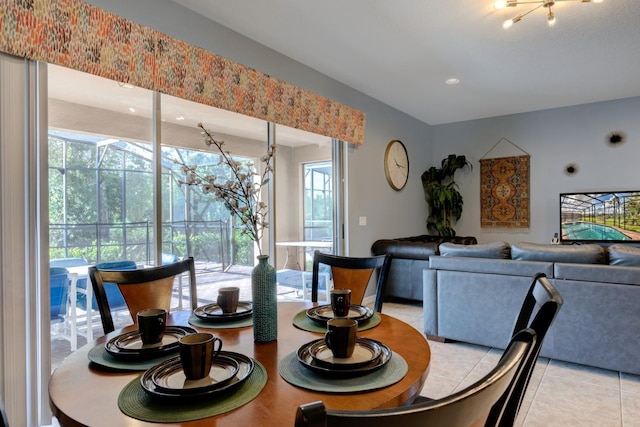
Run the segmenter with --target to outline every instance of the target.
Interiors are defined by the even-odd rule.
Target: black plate
[[[371,341],[380,347],[381,353],[379,357],[364,365],[351,368],[346,368],[342,367],[338,368],[320,365],[310,350],[324,339],[315,340],[303,345],[298,349],[297,354],[298,361],[306,368],[314,372],[323,376],[335,378],[349,378],[368,374],[382,368],[391,359],[392,353],[391,349],[384,344],[378,341],[365,338],[358,338],[359,343],[365,340]]]
[[[153,380],[153,376],[156,371],[165,368],[167,364],[171,363],[180,365],[179,357],[170,359],[155,366],[146,371],[140,378],[141,384],[144,390],[150,395],[154,397],[178,399],[183,398],[191,399],[197,397],[208,397],[217,394],[234,390],[242,384],[243,384],[253,371],[255,365],[252,359],[242,354],[233,352],[221,351],[218,357],[226,357],[231,358],[237,362],[238,366],[238,372],[228,383],[220,387],[211,389],[203,389],[187,394],[182,393],[178,391],[169,391],[159,390]]]
[[[180,394],[197,394],[223,387],[236,377],[239,370],[239,365],[235,358],[224,356],[217,356],[212,362],[211,370],[208,376],[199,380],[188,380],[183,371],[180,357],[170,359],[157,365],[151,374],[151,378],[156,390],[167,393]]]
[[[375,362],[382,354],[382,347],[377,341],[369,339],[359,338],[356,342],[355,348],[352,356],[347,358],[335,358],[331,350],[327,345],[324,339],[319,339],[313,344],[309,346],[308,351],[316,365],[336,370],[349,370],[369,365]]]
[[[330,305],[324,305],[307,309],[307,316],[312,320],[318,323],[325,325],[328,320],[335,318]],[[359,323],[370,319],[374,313],[372,309],[368,307],[360,305],[351,305],[346,318],[357,320]]]
[[[243,301],[239,301],[237,309],[235,313],[223,313],[222,309],[215,303],[196,308],[194,311],[194,315],[201,319],[211,322],[230,322],[244,319],[252,316],[253,308],[251,302]]]
[[[120,359],[137,360],[141,360],[158,357],[178,351],[179,338],[188,334],[195,333],[198,331],[190,327],[182,326],[167,326],[164,333],[163,339],[160,343],[147,345],[142,344],[141,337],[139,331],[132,331],[113,338],[105,344],[105,350],[111,355]]]

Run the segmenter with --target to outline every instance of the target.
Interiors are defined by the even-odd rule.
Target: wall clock
[[[398,140],[391,140],[387,146],[384,157],[384,165],[386,178],[389,184],[394,190],[398,191],[405,187],[408,180],[409,172],[409,160],[406,148],[402,142]]]

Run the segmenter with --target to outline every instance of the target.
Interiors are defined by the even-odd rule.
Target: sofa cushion
[[[506,259],[510,258],[510,245],[506,242],[494,242],[494,243],[470,245],[466,245],[451,243],[444,243],[440,244],[439,249],[440,255],[445,256],[470,257],[479,258]]]
[[[640,266],[640,248],[623,244],[613,244],[608,247],[609,259],[609,265],[630,266]]]
[[[595,244],[575,245],[564,245],[542,244],[523,242],[519,242],[511,245],[511,258],[515,260],[541,261],[571,263],[606,264],[606,253],[603,247]]]
[[[392,239],[383,239],[375,242],[372,246],[371,250],[373,255],[380,256],[378,255],[391,254],[395,258],[422,260],[428,260],[431,255],[436,255],[438,246],[437,242],[422,242],[404,241]]]

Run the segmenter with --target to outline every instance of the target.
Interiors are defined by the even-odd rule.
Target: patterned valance
[[[121,17],[80,0],[0,0],[0,50],[13,55],[59,65],[148,89],[284,125],[358,144],[364,140],[365,113],[269,76],[265,74]]]

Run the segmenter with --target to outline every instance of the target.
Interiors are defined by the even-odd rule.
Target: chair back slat
[[[351,289],[351,303],[360,305],[362,303],[366,289],[368,285],[374,269],[373,268],[359,269],[358,270],[343,268],[335,266],[331,268],[333,280],[334,288],[346,288]]]
[[[141,310],[148,308],[162,308],[169,312],[171,303],[172,292],[175,276],[171,276],[158,280],[145,283],[135,284],[117,284],[120,290],[126,303],[134,324],[137,324],[137,318],[136,314]]]
[[[389,409],[366,411],[344,411],[326,410],[320,401],[299,406],[296,415],[295,427],[386,427],[391,426],[414,427],[468,427],[482,424],[493,406],[509,387],[514,378],[524,369],[525,363],[536,341],[536,333],[530,329],[525,329],[513,337],[498,364],[486,375],[468,387],[447,397],[409,406]]]
[[[539,273],[534,276],[514,325],[513,334],[515,335],[522,329],[529,328],[535,331],[537,339],[521,373],[514,380],[509,388],[498,402],[493,407],[484,427],[510,427],[514,425],[517,417],[545,338],[555,318],[564,302],[562,297],[558,291],[548,279],[544,273]]]
[[[311,302],[318,302],[319,274],[321,265],[325,265],[331,267],[334,288],[347,288],[352,290],[351,300],[352,304],[361,304],[374,271],[378,271],[377,287],[374,308],[375,311],[381,312],[388,275],[392,256],[390,254],[370,257],[347,257],[328,254],[315,250],[314,257],[312,275],[312,293]]]
[[[89,267],[89,275],[100,313],[104,332],[106,334],[115,330],[111,311],[104,284],[109,283],[117,284],[122,293],[134,323],[138,311],[144,308],[162,308],[169,309],[170,305],[174,280],[175,276],[188,272],[190,281],[191,309],[197,308],[197,293],[195,275],[195,264],[192,256],[177,262],[161,266],[132,270],[100,270],[95,266]]]

